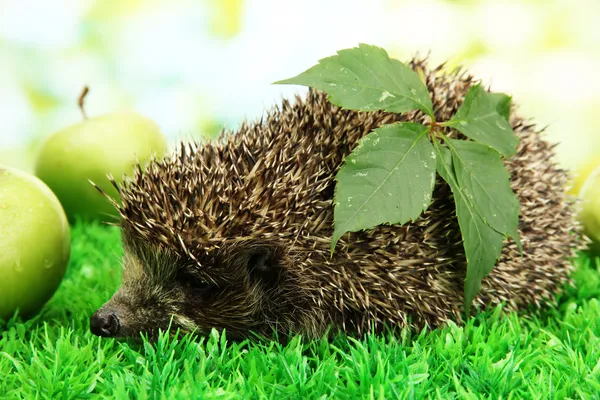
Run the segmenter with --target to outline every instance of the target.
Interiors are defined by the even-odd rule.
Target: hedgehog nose
[[[93,334],[100,336],[107,337],[111,337],[115,335],[119,329],[120,325],[119,319],[115,313],[111,312],[106,313],[104,312],[97,312],[91,317],[90,324],[90,329]]]

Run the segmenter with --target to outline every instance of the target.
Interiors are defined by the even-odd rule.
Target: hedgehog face
[[[142,332],[147,333],[151,338],[155,337],[159,329],[178,328],[184,331],[196,331],[201,334],[206,334],[213,328],[226,331],[228,338],[237,339],[247,336],[250,331],[268,334],[278,308],[283,304],[283,290],[291,291],[290,283],[286,282],[281,251],[278,247],[256,242],[238,242],[220,248],[208,257],[204,257],[201,268],[197,263],[187,262],[179,257],[148,249],[125,245],[125,255],[123,261],[123,284],[112,298],[91,317],[90,328],[95,335],[110,337],[137,337]]]

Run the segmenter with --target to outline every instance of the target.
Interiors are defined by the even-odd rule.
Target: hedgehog
[[[224,129],[216,140],[180,142],[170,155],[138,167],[120,184],[111,179],[121,199],[110,199],[118,210],[124,256],[121,288],[90,318],[90,330],[98,336],[128,338],[145,334],[155,338],[160,330],[177,329],[204,335],[215,329],[235,341],[255,335],[283,338],[298,334],[312,339],[337,332],[358,336],[387,329],[434,329],[452,320],[462,324],[466,262],[452,194],[447,184],[438,177],[430,207],[416,220],[402,225],[381,225],[372,229],[344,234],[330,254],[336,173],[361,138],[381,125],[404,121],[424,123],[428,117],[419,111],[398,114],[381,111],[361,112],[343,109],[330,103],[325,93],[312,89],[291,101],[284,99],[257,122],[244,121],[236,131]],[[573,202],[564,193],[568,174],[553,162],[554,146],[543,139],[542,130],[513,112],[509,120],[520,140],[516,155],[503,161],[511,177],[510,184],[520,202],[519,232],[523,248],[521,253],[513,239],[505,239],[501,256],[475,298],[471,313],[502,304],[506,312],[551,304],[563,285],[571,282],[571,258],[582,245],[580,229],[574,218]],[[429,69],[427,59],[414,58],[407,65],[422,72],[432,100],[437,120],[447,120],[457,111],[476,78],[463,69],[450,71],[442,65]]]

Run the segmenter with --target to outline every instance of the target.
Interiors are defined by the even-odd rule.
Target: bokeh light
[[[433,63],[447,61],[452,65],[462,64],[494,89],[513,95],[521,113],[546,128],[548,139],[558,143],[558,161],[569,169],[600,155],[600,120],[595,116],[600,107],[600,3],[596,0],[442,1],[372,0],[368,2],[347,0],[308,0],[301,2],[254,0],[61,0],[0,0],[0,162],[30,171],[37,144],[43,137],[82,119],[75,102],[84,84],[92,88],[85,105],[90,116],[126,109],[136,110],[154,119],[173,142],[182,138],[214,135],[221,127],[235,128],[243,119],[258,119],[266,108],[305,89],[298,87],[271,85],[274,81],[296,75],[322,58],[361,42],[379,45],[404,62],[416,53],[429,54]]]

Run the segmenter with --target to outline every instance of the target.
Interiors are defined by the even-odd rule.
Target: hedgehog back
[[[363,113],[342,109],[331,104],[323,93],[311,90],[304,98],[297,97],[294,105],[285,100],[257,123],[245,123],[235,132],[226,132],[216,141],[182,145],[168,158],[150,163],[144,171],[140,170],[121,187],[123,226],[127,236],[136,236],[201,263],[202,256],[227,243],[256,238],[283,244],[296,261],[293,266],[319,286],[310,290],[313,302],[328,315],[328,321],[345,330],[362,333],[385,326],[438,326],[449,318],[460,321],[466,264],[452,196],[447,184],[437,178],[432,204],[417,221],[400,226],[383,225],[371,230],[346,234],[339,240],[332,258],[329,252],[333,227],[334,178],[344,159],[362,137],[381,125],[398,121],[424,122],[427,117],[418,111],[399,115],[380,112]],[[505,241],[500,261],[484,282],[474,304],[483,308],[505,301],[507,309],[518,309],[547,300],[567,281],[572,270],[569,260],[582,241],[563,189],[567,175],[553,163],[553,148],[532,125],[513,115],[510,121],[520,139],[516,155],[504,162],[511,175],[511,185],[521,203],[519,230],[524,251],[522,258],[513,239]],[[473,81],[470,75],[457,73],[445,74],[438,68],[429,71],[423,61],[412,60],[411,67],[423,70],[438,120],[447,120],[456,112]]]

